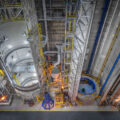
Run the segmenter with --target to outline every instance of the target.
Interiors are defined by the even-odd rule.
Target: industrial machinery
[[[81,81],[80,85],[79,86],[78,93],[78,97],[80,100],[85,102],[86,100],[87,102],[97,98],[100,90],[100,85],[98,79],[90,77],[91,76],[82,76],[80,81]]]
[[[54,102],[48,93],[45,93],[43,103],[42,101],[42,106],[45,110],[49,110],[53,108],[54,106]]]
[[[55,97],[55,107],[62,107],[64,103],[64,94],[56,94]]]

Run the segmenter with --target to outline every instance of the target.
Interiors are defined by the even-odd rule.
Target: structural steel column
[[[101,33],[104,23],[104,22],[107,12],[110,0],[106,0],[105,3],[103,11],[100,22],[99,26],[95,40],[92,51],[89,62],[87,70],[87,73],[89,73],[93,60],[96,50],[99,39]]]
[[[24,11],[24,15],[27,27],[28,39],[29,40],[32,51],[32,52],[34,63],[36,70],[38,78],[40,84],[38,85],[42,86],[44,82],[43,81],[42,66],[43,59],[42,58],[40,55],[40,50],[42,46],[41,44],[41,47],[39,46],[41,43],[39,36],[39,34],[38,27],[39,27],[36,13],[34,0],[21,0]]]
[[[95,2],[88,2],[84,0],[79,3],[80,4],[79,7],[80,9],[78,11],[78,15],[76,23],[76,31],[74,37],[73,48],[74,46],[73,50],[72,57],[71,69],[69,85],[69,91],[68,93],[71,99],[71,101],[74,101],[75,100],[78,93],[78,89],[80,81],[82,70],[83,65],[85,57],[85,55],[87,47],[88,40],[90,32],[92,22],[95,6]]]

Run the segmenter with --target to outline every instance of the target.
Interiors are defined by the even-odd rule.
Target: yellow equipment
[[[6,7],[21,7],[22,6],[21,3],[17,2],[19,3],[9,3],[5,2],[4,5]]]
[[[13,78],[14,78],[18,86],[20,86],[20,83],[15,74],[13,74]]]
[[[42,102],[44,100],[44,96],[39,95],[41,96],[37,95],[36,98],[37,102]]]
[[[62,94],[56,94],[55,97],[55,107],[62,107],[64,100],[64,95]]]
[[[3,70],[0,69],[0,76],[3,76],[4,78],[5,75],[3,71]]]
[[[40,96],[36,96],[37,102],[40,102]]]

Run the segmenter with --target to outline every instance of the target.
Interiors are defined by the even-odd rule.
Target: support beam
[[[38,21],[46,21],[44,20],[49,21],[65,21],[65,18],[63,17],[59,17],[51,18],[53,17],[49,18],[46,17],[46,19],[39,18]]]
[[[102,94],[103,90],[105,87],[107,83],[113,72],[120,58],[120,53],[119,53],[110,71],[102,87],[101,88],[99,95],[100,96]]]
[[[0,58],[0,64],[5,72],[6,75],[8,79],[11,84],[12,87],[14,87],[14,84],[12,79],[4,63],[1,57]]]
[[[89,74],[90,70],[93,60],[97,46],[98,42],[99,42],[99,38],[101,33],[104,22],[108,8],[110,0],[106,0],[105,3],[103,11],[101,18],[99,27],[97,33],[93,47],[92,51],[89,62],[87,70],[87,74],[88,72]]]
[[[98,45],[94,56],[92,65],[90,71],[90,73],[96,75],[94,76],[98,76],[99,80],[101,77],[103,72],[108,59],[109,59],[110,53],[111,53],[110,51],[113,49],[116,39],[114,34],[114,38],[112,37],[113,33],[116,34],[115,31],[117,25],[118,25],[120,17],[117,17],[119,13],[119,9],[120,1],[118,0],[115,1],[110,1],[109,7],[106,16],[103,28],[102,29],[99,39],[100,39]],[[108,43],[107,45],[105,44]],[[109,51],[109,53],[107,52],[108,51]],[[112,17],[109,17],[110,16]],[[106,47],[106,50],[105,49]],[[108,49],[110,50],[108,50],[107,49]]]
[[[76,31],[74,37],[74,44],[73,42],[74,46],[72,56],[71,71],[71,75],[69,84],[70,88],[69,86],[69,91],[68,93],[71,99],[71,101],[74,101],[75,100],[78,93],[78,89],[80,81],[82,70],[83,65],[85,57],[85,55],[87,47],[88,40],[91,28],[92,21],[94,13],[96,3],[94,1],[93,4],[89,3],[84,3],[84,1],[82,2],[80,2],[80,4],[78,8],[80,8],[78,13],[78,17],[76,23]],[[85,19],[87,18],[83,16],[89,16],[87,20]],[[84,7],[84,11],[83,9]]]
[[[119,23],[115,33],[109,48],[107,52],[106,56],[103,63],[98,75],[98,78],[101,78],[102,73],[104,69],[109,58],[113,47],[117,39],[120,32],[120,21]]]
[[[45,31],[47,39],[48,39],[48,32],[47,25],[47,21],[46,18],[47,20],[46,15],[46,5],[45,1],[47,0],[42,0],[43,9],[44,19],[45,27]],[[49,42],[47,42],[47,48],[49,51]]]

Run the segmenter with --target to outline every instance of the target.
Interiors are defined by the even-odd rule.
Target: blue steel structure
[[[103,85],[101,88],[99,95],[99,97],[102,93],[102,92],[106,85],[110,77],[114,70],[114,69],[116,66],[120,58],[120,53],[119,53],[111,69]]]
[[[111,0],[106,0],[105,3],[104,7],[101,18],[100,22],[97,33],[94,44],[90,58],[88,66],[86,73],[89,73],[93,60],[97,46],[99,39],[102,29],[104,22],[105,18],[108,8],[110,1]]]
[[[42,106],[45,110],[49,110],[53,108],[54,106],[54,100],[52,100],[52,99],[48,93],[45,93],[43,103],[42,101]]]

